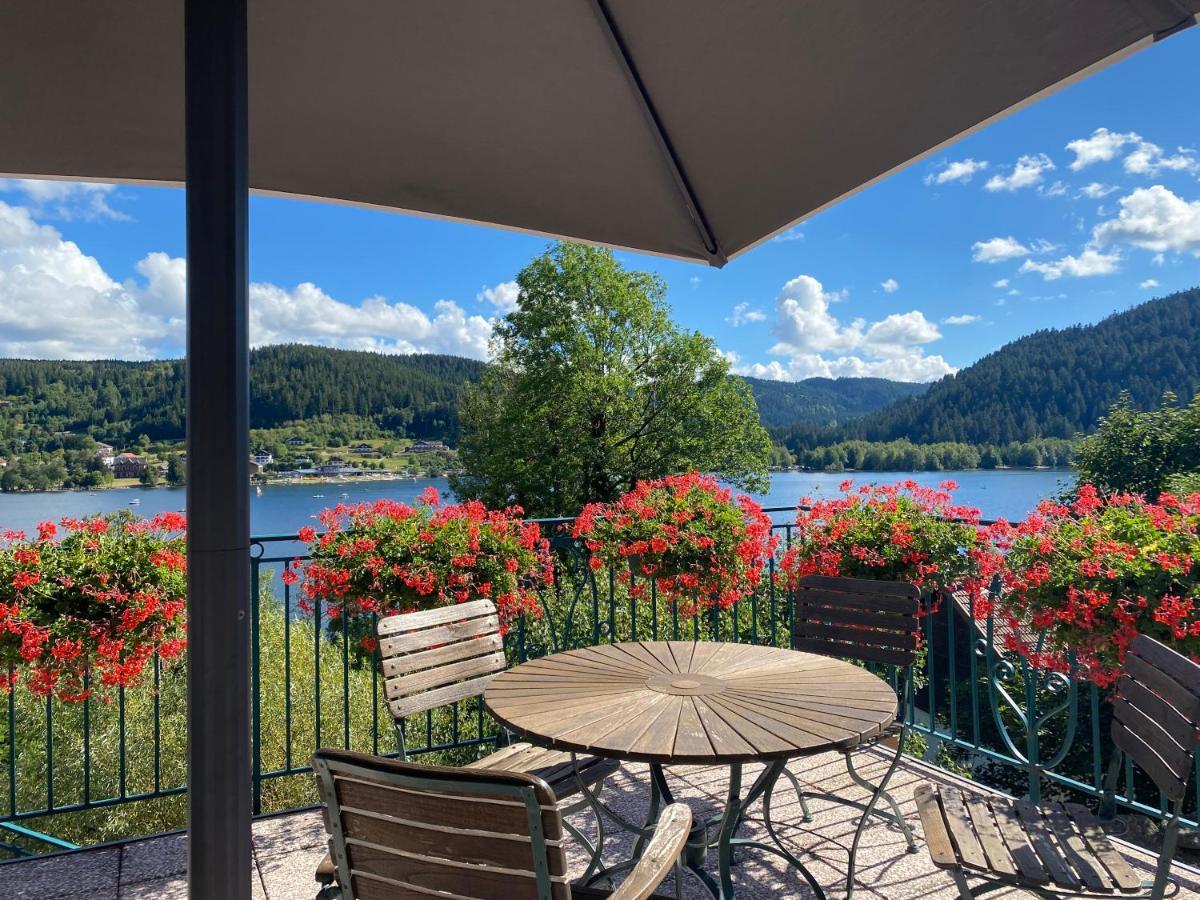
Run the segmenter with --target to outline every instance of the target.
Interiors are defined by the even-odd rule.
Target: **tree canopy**
[[[527,265],[518,276],[519,306],[495,328],[492,364],[465,396],[460,409],[460,462],[464,471],[451,482],[457,494],[494,504],[518,503],[531,515],[567,515],[578,511],[587,502],[613,500],[639,480],[692,469],[708,471],[747,489],[764,489],[771,445],[747,382],[732,375],[711,338],[681,329],[670,319],[664,280],[653,274],[624,268],[610,251],[561,242]]]
[[[1102,419],[1096,432],[1083,440],[1077,448],[1076,459],[1079,483],[1091,483],[1106,493],[1121,491],[1140,493],[1154,500],[1163,489],[1180,490],[1178,484],[1189,484],[1195,489],[1196,477],[1200,470],[1200,394],[1186,407],[1179,406],[1174,395],[1168,391],[1157,409],[1139,411],[1129,394],[1123,394]]]

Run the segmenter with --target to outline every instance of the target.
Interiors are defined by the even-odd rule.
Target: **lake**
[[[950,478],[961,486],[955,493],[956,502],[980,508],[985,518],[1020,519],[1041,500],[1056,494],[1074,480],[1070,470],[976,470],[956,472],[883,472],[851,474],[806,472],[773,472],[770,490],[755,498],[766,507],[794,506],[801,496],[827,496],[837,494],[839,484],[848,477],[860,483],[888,483],[910,478],[921,484],[933,487]],[[261,495],[251,493],[252,532],[260,536],[293,534],[301,527],[312,524],[319,510],[339,503],[385,498],[411,502],[430,484],[445,494],[448,490],[445,478],[308,485],[275,484],[265,486]],[[145,517],[168,510],[182,511],[185,505],[185,489],[160,487],[101,490],[93,493],[72,491],[0,495],[0,529],[17,529],[32,532],[40,521],[130,509]],[[787,519],[787,514],[775,514],[776,521]]]

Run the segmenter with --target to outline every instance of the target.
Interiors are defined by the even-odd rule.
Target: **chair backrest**
[[[346,751],[321,749],[311,758],[322,800],[330,851],[338,872],[338,882],[347,900],[397,900],[432,894],[489,900],[571,900],[562,841],[562,823],[553,790],[541,779],[523,773],[425,766]]]
[[[1113,708],[1112,738],[1115,745],[1148,775],[1168,799],[1177,803],[1184,798],[1192,771],[1200,732],[1200,665],[1149,637],[1140,634],[1131,644],[1126,657],[1124,674],[1118,682]]]
[[[385,694],[392,716],[398,722],[409,715],[481,694],[491,679],[505,668],[506,663],[496,606],[490,600],[482,599],[445,607],[390,616],[380,619],[377,625]]]
[[[793,619],[792,640],[794,649],[867,662],[907,667],[912,665],[918,644],[920,589],[908,582],[811,575],[799,579],[793,594]]]

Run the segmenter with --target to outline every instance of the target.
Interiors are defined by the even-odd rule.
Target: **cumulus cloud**
[[[483,287],[476,296],[477,301],[489,303],[503,315],[513,312],[518,307],[519,287],[515,281],[501,282],[493,287]]]
[[[899,289],[900,285],[894,278],[888,278],[880,284],[881,288],[887,293],[894,293]]]
[[[120,283],[54,227],[36,222],[28,209],[0,202],[0,357],[152,359],[180,355],[183,351],[186,262],[159,252],[147,254],[136,266],[138,277]],[[486,358],[493,321],[467,313],[451,300],[438,301],[431,315],[414,306],[374,296],[357,306],[337,300],[309,282],[290,290],[266,283],[250,284],[250,335],[253,345],[293,342],[394,353],[439,352]]]
[[[1105,128],[1097,128],[1090,137],[1076,140],[1065,145],[1076,155],[1069,168],[1076,171],[1096,163],[1112,161],[1125,152],[1122,165],[1126,172],[1134,175],[1155,176],[1166,171],[1200,173],[1200,163],[1195,150],[1179,147],[1174,154],[1168,154],[1159,146],[1145,139],[1136,132],[1112,132]],[[1084,196],[1092,196],[1085,187]],[[1101,186],[1093,184],[1089,188]]]
[[[1187,253],[1200,257],[1200,200],[1188,202],[1160,184],[1147,188],[1139,188],[1119,200],[1120,210],[1116,218],[1100,223],[1093,232],[1095,242],[1100,245],[1124,243],[1160,253],[1170,252]]]
[[[1012,192],[1025,188],[1033,187],[1042,183],[1046,172],[1054,170],[1055,166],[1051,159],[1044,153],[1022,155],[1009,173],[1005,175],[999,174],[993,175],[985,184],[985,190],[992,192]]]
[[[812,276],[800,275],[785,284],[776,300],[776,319],[773,330],[778,341],[769,351],[771,355],[785,358],[786,362],[757,363],[738,367],[737,371],[759,377],[792,380],[810,377],[877,376],[909,381],[930,381],[955,370],[940,355],[926,355],[923,346],[942,337],[937,327],[918,310],[890,315],[872,323],[860,317],[843,324],[829,309],[843,295],[828,291]]]
[[[1039,186],[1037,190],[1038,194],[1043,197],[1048,198],[1058,197],[1067,195],[1068,191],[1067,185],[1061,181],[1057,180],[1049,185]]]
[[[987,169],[990,164],[986,161],[978,161],[972,158],[967,158],[962,160],[947,162],[938,170],[927,175],[923,182],[929,186],[940,185],[953,182],[969,182],[975,174]]]
[[[0,191],[23,194],[30,209],[36,216],[65,220],[95,221],[100,220],[129,221],[130,216],[111,207],[108,202],[116,187],[110,184],[34,179],[0,179]]]
[[[970,314],[963,314],[961,315],[955,315],[946,317],[941,320],[942,324],[953,326],[958,326],[971,324],[981,321],[981,316]]]
[[[1089,247],[1078,256],[1067,255],[1059,259],[1042,262],[1026,259],[1019,271],[1023,273],[1039,273],[1047,281],[1056,280],[1065,276],[1072,277],[1090,277],[1110,274],[1117,271],[1120,258],[1116,253],[1105,254]]]
[[[735,328],[747,324],[761,322],[767,320],[767,314],[760,309],[754,309],[749,302],[744,302],[736,305],[731,312],[730,316],[726,317],[725,321]]]
[[[1005,288],[1010,284],[1009,279],[1005,278],[1001,278],[994,282],[992,286],[995,288]]]
[[[1200,172],[1200,163],[1194,150],[1180,147],[1174,155],[1167,155],[1158,145],[1144,141],[1122,161],[1126,172],[1137,175],[1156,176],[1165,171],[1192,173]]]
[[[1139,288],[1144,289],[1153,289],[1159,287],[1159,283],[1156,279],[1150,278],[1143,281],[1139,284]]]
[[[1065,146],[1076,156],[1069,166],[1072,171],[1077,171],[1094,164],[1113,160],[1127,145],[1141,141],[1140,136],[1134,132],[1124,133],[1112,132],[1102,127],[1096,129],[1090,137],[1073,140]]]
[[[1005,237],[995,237],[985,241],[977,241],[972,246],[972,259],[976,262],[995,263],[1029,254],[1031,249],[1011,236]]]

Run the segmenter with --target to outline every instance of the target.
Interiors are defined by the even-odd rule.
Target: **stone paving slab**
[[[171,900],[186,897],[186,837],[167,835],[124,844],[0,866],[0,898],[117,898],[133,900]],[[868,900],[906,900],[910,898],[953,898],[958,895],[950,875],[935,868],[926,853],[911,792],[923,780],[968,785],[945,772],[907,759],[892,779],[892,791],[917,834],[919,853],[909,853],[899,827],[876,819],[867,829],[859,852],[855,896]],[[312,873],[324,854],[326,840],[319,812],[308,811],[258,820],[254,827],[254,870],[251,875],[256,900],[312,900],[317,892]],[[793,789],[782,779],[772,806],[772,817],[788,850],[803,860],[831,898],[844,898],[848,852],[859,817],[857,809],[825,800],[809,800],[813,821],[805,823]],[[810,898],[814,895],[804,879],[776,856],[752,850],[740,851],[733,878],[739,899]],[[729,771],[715,766],[670,769],[668,779],[677,800],[688,803],[697,818],[717,815],[723,807]],[[840,756],[831,754],[793,762],[789,768],[803,783],[837,795],[866,799],[866,792],[851,783]],[[644,818],[648,796],[647,767],[630,764],[612,779],[602,795],[615,811],[636,822]],[[629,857],[632,836],[611,830],[605,845],[605,859],[611,863]],[[1200,871],[1177,865],[1181,897],[1200,898]],[[766,837],[759,804],[749,812],[741,836]],[[885,757],[864,754],[859,769],[869,779],[880,776],[886,767]],[[586,866],[586,853],[572,842],[568,856],[572,878],[581,876]],[[1131,862],[1149,875],[1153,870],[1153,854],[1126,846]],[[705,900],[708,895],[693,876],[685,876],[683,894],[690,900]],[[595,821],[589,812],[572,817],[588,837],[596,837]],[[760,768],[747,765],[742,785],[750,785]],[[674,895],[673,881],[670,877],[659,892]],[[995,897],[1027,895],[1013,891],[993,893]],[[710,869],[716,871],[715,858],[710,854]]]

